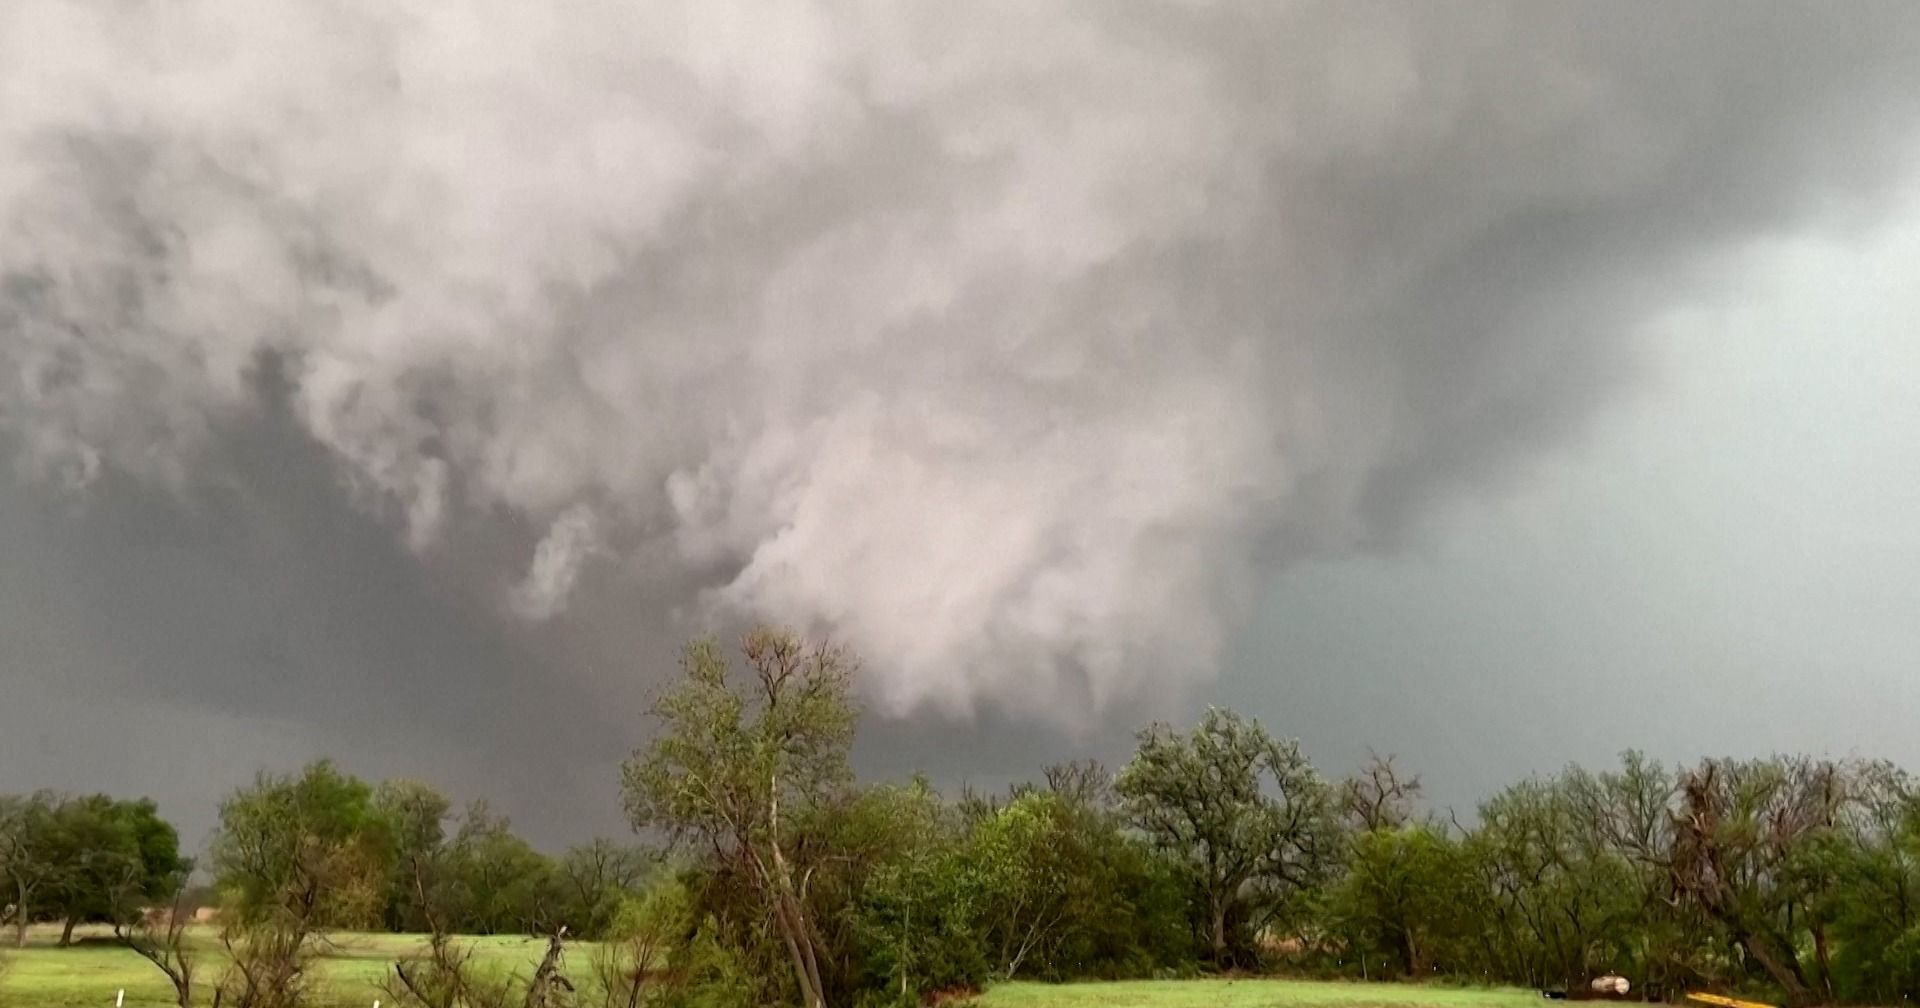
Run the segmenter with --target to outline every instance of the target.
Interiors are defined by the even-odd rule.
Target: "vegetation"
[[[180,857],[177,831],[159,817],[151,801],[117,801],[104,795],[66,797],[43,792],[28,796],[0,796],[0,878],[6,879],[7,913],[15,929],[15,946],[25,947],[27,925],[36,919],[62,922],[60,945],[70,945],[76,925],[88,922],[124,923],[153,901],[168,899],[184,882],[191,865]]]
[[[809,1008],[824,1008],[829,977],[821,964],[824,929],[809,893],[817,868],[802,849],[803,830],[795,826],[843,796],[852,776],[847,757],[857,716],[850,696],[851,664],[841,652],[824,646],[809,648],[790,636],[760,629],[748,637],[743,650],[753,678],[749,685],[735,685],[717,646],[706,640],[688,647],[683,658],[684,680],[655,707],[664,729],[654,743],[624,768],[622,792],[635,829],[661,828],[711,854],[711,868],[741,885],[744,906],[768,920],[788,956],[800,998]]]
[[[174,1008],[179,1004],[171,983],[147,961],[115,943],[103,927],[83,925],[72,948],[57,947],[57,925],[32,928],[27,950],[10,951],[11,971],[0,982],[0,1004],[10,1008],[106,1008],[114,1004],[116,992],[125,990],[127,1008]],[[304,990],[307,1008],[366,1008],[378,997],[385,1007],[394,1004],[382,990],[396,960],[424,955],[427,939],[422,935],[334,932],[315,945]],[[465,938],[461,944],[472,952],[476,966],[492,977],[529,976],[546,948],[543,940],[516,936]],[[200,925],[187,928],[186,942],[200,969],[192,1003],[199,1008],[209,1007],[228,966],[218,927]],[[599,1008],[598,991],[588,982],[581,985],[590,1008]]]
[[[1279,926],[1329,875],[1337,860],[1337,831],[1330,790],[1294,742],[1273,739],[1259,724],[1215,708],[1187,736],[1159,724],[1141,734],[1139,752],[1115,782],[1133,825],[1170,856],[1187,886],[1211,963],[1218,967],[1255,964],[1253,939]]]
[[[680,675],[655,704],[657,729],[621,770],[620,796],[635,830],[667,842],[657,851],[601,840],[549,858],[481,802],[461,809],[420,781],[365,782],[321,761],[292,776],[262,775],[226,801],[206,867],[221,910],[218,927],[188,927],[187,864],[152,803],[48,794],[0,797],[0,921],[40,944],[13,958],[0,992],[33,990],[36,1004],[61,1004],[48,956],[78,967],[111,955],[115,981],[151,1004],[289,1008],[338,1004],[344,978],[388,1004],[421,1008],[909,1005],[982,995],[982,1004],[1504,1004],[1518,996],[1492,986],[1567,987],[1616,971],[1653,999],[1702,986],[1796,1004],[1885,1004],[1920,997],[1920,791],[1886,763],[1782,757],[1668,768],[1629,752],[1616,767],[1523,780],[1488,798],[1467,820],[1421,808],[1421,780],[1376,757],[1344,780],[1324,777],[1297,745],[1230,711],[1210,710],[1190,729],[1150,725],[1117,775],[1093,763],[1064,764],[1005,794],[941,796],[927,781],[861,783],[847,760],[858,722],[853,655],[765,628],[746,637],[737,664],[712,640],[687,646]],[[1475,992],[1221,979],[1167,984],[1147,979],[1273,973],[1351,981],[1446,980],[1480,985]],[[361,930],[419,933],[342,956]],[[60,950],[80,933],[112,942]],[[1139,981],[1094,987],[1032,982]]]

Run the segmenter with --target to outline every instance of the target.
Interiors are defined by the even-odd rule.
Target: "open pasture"
[[[108,932],[83,930],[75,947],[56,948],[57,930],[35,929],[25,950],[0,946],[0,957],[8,961],[0,978],[0,1008],[105,1008],[112,1005],[119,991],[125,989],[125,1008],[173,1008],[172,988],[158,970],[134,953],[113,943]],[[368,1008],[381,994],[378,988],[396,958],[423,952],[427,941],[422,935],[345,933],[329,935],[313,973],[314,1008]],[[542,940],[514,936],[463,938],[461,943],[475,949],[477,956],[502,971],[530,973],[546,947]],[[193,944],[201,951],[196,981],[207,1004],[226,962],[215,931],[206,928],[193,934]],[[574,946],[568,958],[569,973],[582,982],[592,973],[586,946]]]
[[[1255,978],[1050,984],[1016,983],[994,987],[975,1001],[978,1008],[1477,1008],[1533,1008],[1541,1002],[1537,993],[1509,988],[1483,989],[1393,984],[1299,981]],[[66,949],[56,948],[53,931],[35,931],[27,950],[0,949],[11,965],[0,983],[0,1008],[106,1008],[124,988],[126,1008],[172,1008],[172,989],[152,966],[133,953],[110,943],[104,933],[84,933],[85,941]],[[350,933],[331,935],[313,975],[314,1008],[370,1008],[394,959],[424,950],[424,936]],[[542,941],[521,937],[476,937],[461,940],[501,971],[530,972],[544,948]],[[226,964],[213,931],[196,933],[209,1004],[212,984]],[[569,957],[569,975],[584,986],[591,978],[588,947],[575,945]]]

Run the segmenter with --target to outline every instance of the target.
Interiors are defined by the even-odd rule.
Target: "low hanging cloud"
[[[1210,675],[1260,580],[1301,553],[1389,544],[1420,505],[1450,487],[1493,479],[1565,440],[1636,370],[1635,324],[1686,294],[1687,269],[1742,241],[1868,211],[1905,169],[1920,91],[1920,7],[1860,4],[1841,14],[1790,5],[1204,3],[1056,4],[594,3],[565,12],[500,0],[437,3],[13,0],[0,11],[0,423],[30,473],[81,492],[109,469],[190,493],[217,432],[259,411],[261,361],[274,360],[299,425],[335,459],[354,496],[430,565],[461,560],[460,515],[506,514],[536,530],[532,551],[495,568],[502,619],[563,620],[579,593],[643,581],[711,619],[762,616],[837,635],[866,656],[876,700],[892,711],[999,704],[1080,712]]]

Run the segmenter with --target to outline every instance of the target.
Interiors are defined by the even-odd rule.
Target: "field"
[[[995,987],[977,1001],[979,1008],[1243,1008],[1534,1008],[1543,1003],[1537,992],[1508,989],[1477,989],[1409,985],[1252,979],[1225,980],[1198,980],[1071,984],[1057,985],[1018,983]]]
[[[1536,993],[1509,989],[1466,989],[1404,985],[1239,979],[1045,985],[1020,982],[996,987],[977,1000],[979,1008],[1356,1008],[1533,1008],[1541,1003]],[[17,1008],[107,1008],[124,988],[127,1008],[171,1008],[171,988],[153,967],[126,950],[95,940],[65,950],[53,947],[54,935],[37,933],[27,950],[0,949],[12,967],[0,981],[0,1007]],[[334,936],[315,974],[315,1008],[368,1008],[380,994],[377,986],[396,957],[420,950],[425,942],[420,936],[351,934]],[[500,969],[530,972],[545,946],[531,938],[466,938],[482,957]],[[211,980],[221,969],[211,934],[197,936],[207,958],[202,973]],[[569,955],[569,973],[578,983],[591,972],[583,949]]]
[[[56,933],[35,931],[26,950],[13,950],[10,940],[0,953],[9,963],[0,979],[0,1008],[102,1008],[113,1004],[118,991],[125,989],[127,1008],[173,1008],[172,988],[157,969],[133,953],[112,944],[99,932],[83,934],[88,940],[66,950],[55,947]],[[322,960],[314,972],[315,1008],[368,1008],[380,993],[377,988],[397,957],[424,950],[423,936],[372,934],[331,935]],[[476,949],[476,955],[500,969],[529,974],[546,948],[543,941],[520,937],[462,939],[463,943]],[[224,965],[215,937],[211,931],[194,935],[194,944],[203,951],[196,986],[205,985],[208,996]],[[576,948],[568,958],[569,974],[582,981],[592,972],[584,950]]]

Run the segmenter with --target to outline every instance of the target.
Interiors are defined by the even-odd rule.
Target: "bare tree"
[[[307,996],[307,970],[315,953],[304,920],[273,919],[244,928],[230,927],[222,933],[222,942],[231,963],[215,993],[214,1008],[301,1008]]]
[[[560,926],[549,938],[548,949],[522,992],[515,978],[492,977],[474,963],[473,951],[456,943],[447,926],[448,917],[441,904],[444,894],[435,875],[440,862],[431,850],[423,846],[408,853],[407,868],[415,900],[430,930],[428,955],[395,960],[392,974],[381,986],[391,1005],[424,1008],[509,1008],[517,999],[523,1008],[557,1008],[556,991],[573,992],[572,983],[560,972],[566,928]]]
[[[1071,807],[1102,811],[1111,808],[1114,798],[1112,773],[1098,761],[1090,760],[1051,764],[1044,768],[1044,779],[1048,791],[1058,796]]]
[[[181,895],[177,892],[170,910],[149,912],[132,925],[116,921],[114,925],[114,936],[126,947],[147,960],[164,974],[175,991],[175,1001],[179,1008],[192,1008],[196,967],[195,955],[187,940],[187,923],[190,918],[185,913]]]
[[[1337,795],[1340,811],[1356,829],[1368,832],[1384,829],[1398,829],[1412,818],[1414,806],[1423,791],[1419,775],[1402,775],[1394,764],[1395,756],[1390,754],[1383,758],[1369,749],[1368,759],[1359,772],[1341,783]]]
[[[573,933],[590,938],[603,937],[617,912],[623,896],[634,893],[653,866],[651,856],[637,848],[622,846],[602,837],[586,845],[572,848],[557,864],[558,878],[567,890],[573,916],[565,921]]]
[[[393,975],[384,981],[382,989],[392,1005],[416,1005],[420,1008],[507,1008],[510,995],[505,981],[482,982],[472,969],[472,950],[457,946],[450,938],[440,903],[443,898],[435,876],[439,858],[424,844],[407,853],[407,867],[414,899],[429,928],[429,949],[426,958],[400,958],[393,963]]]
[[[524,1008],[557,1008],[560,1003],[557,992],[564,991],[570,994],[574,992],[574,986],[561,971],[564,953],[564,940],[567,930],[563,925],[548,937],[548,947],[529,984],[524,1001]]]

